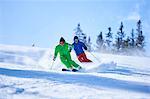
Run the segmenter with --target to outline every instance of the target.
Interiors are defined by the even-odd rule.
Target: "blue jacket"
[[[87,48],[84,43],[83,43],[79,41],[77,42],[79,43],[75,43],[75,42],[72,44],[74,47],[75,52],[77,56],[78,56],[83,53],[84,53],[83,48],[86,50],[87,50]]]

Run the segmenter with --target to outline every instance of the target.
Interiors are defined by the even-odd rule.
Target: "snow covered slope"
[[[118,55],[104,54],[93,52],[92,53],[86,52],[88,57],[94,62],[92,63],[80,63],[77,59],[75,55],[74,51],[72,51],[72,59],[74,60],[84,68],[81,72],[62,72],[60,69],[64,67],[61,63],[58,57],[54,64],[52,60],[54,50],[51,49],[26,47],[16,46],[0,45],[0,99],[36,99],[94,99],[150,99],[150,58],[148,57],[122,56]]]

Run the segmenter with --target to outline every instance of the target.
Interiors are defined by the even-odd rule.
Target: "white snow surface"
[[[44,48],[28,47],[16,46],[4,45],[0,44],[0,99],[150,99],[150,57],[127,56],[107,54],[103,54],[95,52],[90,53],[86,52],[88,58],[92,60],[92,63],[80,63],[78,60],[73,50],[71,53],[73,60],[83,67],[82,71],[76,72],[62,72],[61,69],[65,67],[60,61],[59,56],[55,62],[52,61],[54,50],[53,48],[48,48],[50,49]]]

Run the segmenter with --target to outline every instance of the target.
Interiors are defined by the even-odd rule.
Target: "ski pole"
[[[53,64],[54,66],[54,62],[53,60],[50,70],[52,70]]]
[[[100,61],[95,55],[90,52],[89,52],[97,61],[101,63],[101,59]]]

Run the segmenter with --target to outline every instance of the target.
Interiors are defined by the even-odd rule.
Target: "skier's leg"
[[[82,61],[80,55],[77,56],[77,57],[80,62]]]
[[[80,66],[72,60],[70,55],[71,54],[67,55],[67,60],[70,64],[71,65],[76,68],[78,68]]]
[[[69,62],[73,67],[78,68],[80,66],[72,60],[69,60]]]
[[[83,58],[82,54],[81,54],[77,56],[79,61],[82,62],[83,62],[84,59]]]
[[[92,62],[92,61],[88,59],[85,53],[82,54],[82,55],[85,62]]]
[[[72,68],[72,66],[71,65],[65,57],[60,57],[61,61],[68,69]]]
[[[87,60],[84,55],[84,53],[80,54],[78,57],[80,62],[87,62]]]

